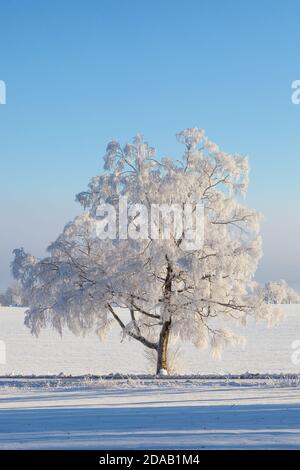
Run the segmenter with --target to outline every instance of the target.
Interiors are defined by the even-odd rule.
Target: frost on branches
[[[10,287],[8,287],[4,293],[0,294],[0,306],[22,307],[23,307],[29,304],[26,298],[24,298],[23,291],[22,287],[17,283],[13,283]]]
[[[276,282],[270,282],[266,283],[264,291],[264,299],[266,303],[273,304],[294,304],[300,302],[300,297],[298,293],[287,285],[286,281],[282,280]]]
[[[181,161],[170,158],[158,159],[154,150],[138,134],[132,142],[123,147],[116,141],[109,142],[105,156],[105,172],[91,179],[88,190],[77,195],[77,199],[84,209],[82,214],[66,225],[61,235],[48,248],[49,256],[38,260],[21,249],[16,250],[12,268],[14,276],[21,284],[26,298],[31,300],[25,323],[37,336],[42,328],[51,325],[61,333],[65,326],[77,335],[95,330],[102,338],[113,325],[120,328],[123,336],[138,341],[155,353],[157,373],[168,370],[168,348],[171,340],[191,341],[197,348],[205,348],[210,345],[214,355],[218,356],[226,345],[238,343],[240,339],[226,325],[228,320],[244,324],[249,317],[271,321],[275,313],[273,307],[266,302],[265,290],[254,281],[254,275],[261,257],[260,216],[256,211],[245,206],[242,201],[248,185],[248,160],[242,156],[225,153],[214,143],[209,140],[202,129],[185,129],[177,135],[177,139],[185,147]],[[152,204],[179,204],[181,207],[201,201],[204,206],[204,242],[200,249],[184,250],[185,227],[180,237],[140,239],[138,235],[144,219],[137,213],[130,216],[131,231],[136,230],[138,236],[107,238],[95,237],[98,209],[104,203],[112,205],[117,209],[120,197],[126,197],[129,204],[141,204],[150,210]]]

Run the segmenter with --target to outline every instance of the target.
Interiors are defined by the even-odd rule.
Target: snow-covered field
[[[7,361],[0,367],[0,449],[236,449],[241,448],[254,449],[300,449],[300,381],[287,382],[284,373],[298,374],[300,367],[291,362],[292,342],[300,338],[299,321],[300,307],[288,306],[286,319],[274,328],[252,324],[244,330],[247,340],[246,349],[230,349],[226,351],[221,361],[213,361],[207,352],[200,352],[187,345],[183,346],[185,361],[185,374],[239,374],[249,372],[272,373],[271,377],[238,379],[230,377],[225,379],[181,378],[125,378],[121,379],[63,378],[16,378],[13,374],[71,374],[144,373],[147,367],[142,348],[133,342],[121,344],[118,332],[111,334],[104,344],[94,335],[84,338],[78,338],[66,332],[62,339],[52,331],[44,331],[39,339],[33,338],[23,324],[24,310],[0,308],[0,340],[5,342]]]
[[[275,381],[257,382],[252,381],[230,382],[194,380],[168,381],[126,382],[97,381],[93,382],[71,381],[65,379],[57,382],[24,382],[13,381],[9,384],[2,381],[0,396],[0,449],[221,449],[280,449],[300,449],[300,389],[296,387],[286,387]]]
[[[80,374],[141,373],[147,372],[147,363],[142,346],[138,342],[125,340],[122,344],[118,329],[114,330],[108,337],[106,342],[101,343],[96,335],[91,335],[84,338],[77,337],[65,330],[62,340],[59,335],[50,329],[44,330],[38,339],[32,336],[27,328],[23,325],[24,309],[0,308],[0,341],[4,341],[6,346],[6,364],[0,364],[0,375],[15,374],[57,374],[61,373],[76,375]],[[247,328],[240,327],[239,332],[246,337],[247,342],[245,347],[227,348],[220,361],[212,360],[209,351],[199,351],[189,345],[182,345],[184,365],[179,372],[187,374],[240,374],[246,371],[264,373],[299,373],[300,365],[293,364],[291,357],[293,353],[292,344],[295,340],[300,340],[300,305],[289,305],[284,307],[286,311],[286,318],[278,325],[272,328],[263,323],[255,324],[251,322]]]

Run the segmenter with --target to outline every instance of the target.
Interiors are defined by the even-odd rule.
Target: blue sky
[[[113,137],[123,142],[130,140],[137,131],[142,132],[150,143],[158,148],[159,153],[178,156],[181,150],[174,137],[175,133],[186,127],[198,126],[206,129],[207,134],[226,151],[248,154],[252,168],[248,203],[266,214],[263,228],[265,256],[258,271],[258,280],[286,278],[290,283],[299,283],[300,250],[299,245],[300,106],[291,104],[291,83],[300,77],[299,45],[300,41],[300,3],[296,1],[264,1],[138,0],[61,0],[7,0],[1,2],[0,57],[0,78],[7,84],[7,105],[0,105],[0,213],[1,221],[0,244],[0,289],[9,282],[9,264],[13,247],[23,246],[37,255],[42,255],[46,246],[56,237],[64,224],[81,209],[74,202],[74,195],[85,188],[90,177],[100,171],[106,143]]]

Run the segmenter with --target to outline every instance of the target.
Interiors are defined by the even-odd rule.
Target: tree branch
[[[145,346],[151,349],[155,349],[156,350],[158,346],[157,343],[154,343],[148,340],[140,334],[136,334],[132,332],[128,331],[126,331],[126,334],[131,337],[142,343]],[[115,319],[123,330],[126,330],[126,325],[125,325],[116,313],[110,304],[106,304],[109,310],[112,314]]]

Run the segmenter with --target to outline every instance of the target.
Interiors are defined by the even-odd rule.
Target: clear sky
[[[226,151],[248,154],[252,168],[248,203],[266,214],[263,228],[265,256],[258,271],[258,280],[286,278],[292,284],[300,282],[299,213],[300,191],[300,107],[291,103],[291,83],[300,77],[300,1],[162,0],[0,0],[0,79],[7,83],[7,105],[0,105],[0,221],[0,289],[9,282],[9,266],[12,248],[23,246],[39,257],[62,228],[81,208],[74,203],[74,195],[85,188],[90,177],[101,171],[103,155],[107,141],[114,137],[125,143],[137,132],[142,132],[150,143],[158,148],[159,154],[179,155],[181,149],[173,135],[186,127],[200,126]]]

